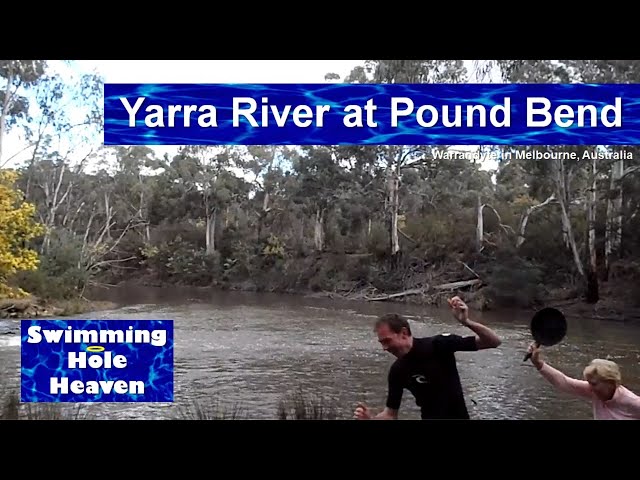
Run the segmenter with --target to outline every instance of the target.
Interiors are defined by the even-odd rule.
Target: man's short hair
[[[401,333],[403,327],[407,330],[408,335],[412,335],[411,329],[408,320],[404,316],[394,313],[390,313],[379,316],[375,324],[374,330],[377,330],[380,326],[385,325],[389,327],[392,332],[397,333]]]

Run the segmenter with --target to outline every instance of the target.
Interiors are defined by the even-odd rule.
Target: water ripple
[[[417,337],[446,332],[468,334],[468,329],[456,323],[447,311],[395,305],[347,304],[286,298],[271,303],[245,296],[235,300],[230,296],[221,301],[181,306],[177,304],[139,305],[127,310],[145,318],[164,316],[174,318],[175,358],[174,382],[175,402],[164,404],[92,404],[90,410],[101,418],[174,418],[179,410],[194,401],[209,403],[219,401],[223,408],[241,407],[250,419],[276,419],[280,402],[287,395],[298,390],[321,397],[338,406],[340,418],[350,418],[356,402],[365,401],[377,409],[383,406],[386,393],[386,375],[393,358],[381,350],[371,328],[376,314],[401,311],[412,317],[411,325]],[[484,314],[481,321],[493,327],[504,341],[499,349],[457,355],[460,373],[472,419],[588,419],[592,416],[589,403],[555,392],[529,364],[523,364],[522,359],[530,338],[527,327],[528,319],[521,316],[506,321]],[[582,320],[570,324],[569,334],[563,343],[546,351],[548,361],[572,376],[580,376],[585,364],[595,356],[609,356],[621,364],[626,385],[640,393],[640,328],[634,326],[593,322]],[[20,348],[0,345],[0,377],[6,385],[19,385]],[[419,418],[419,412],[410,394],[405,393],[401,413],[403,419]],[[110,313],[113,319],[125,316],[121,309]]]

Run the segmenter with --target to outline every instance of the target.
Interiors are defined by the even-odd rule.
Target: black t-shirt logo
[[[415,381],[415,382],[419,384],[423,384],[428,383],[428,381],[424,375],[419,375],[419,374],[417,375],[413,375],[412,377]]]

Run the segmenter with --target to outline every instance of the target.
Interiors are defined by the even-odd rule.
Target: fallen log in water
[[[466,280],[437,285],[430,288],[429,286],[411,289],[392,294],[386,294],[373,297],[366,296],[363,298],[369,301],[381,301],[390,300],[412,295],[418,295],[427,293],[431,289],[441,292],[443,291],[474,286],[482,283],[480,279],[474,279],[470,280]]]
[[[469,280],[447,283],[435,286],[433,288],[440,291],[445,290],[453,290],[458,288],[462,288],[481,284],[481,279],[473,279]]]
[[[375,297],[369,297],[365,296],[364,298],[369,301],[381,301],[393,299],[402,297],[410,295],[423,294],[426,290],[423,288],[416,288],[393,294],[387,294]]]

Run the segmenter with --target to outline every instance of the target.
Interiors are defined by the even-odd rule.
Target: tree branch
[[[535,211],[551,203],[556,201],[555,194],[552,194],[543,202],[539,204],[531,206],[524,213],[521,218],[520,226],[518,236],[516,242],[516,247],[520,247],[524,242],[525,238],[524,233],[525,235],[526,228],[530,215]]]
[[[501,217],[494,207],[488,204],[484,204],[481,208],[488,208],[493,211],[498,220],[499,224],[499,225],[507,234],[512,233],[510,234],[515,234],[515,232],[511,226],[503,224],[501,218]]]
[[[624,171],[622,175],[619,180],[622,180],[623,178],[639,169],[640,169],[640,165],[634,165],[636,166],[627,167]]]

